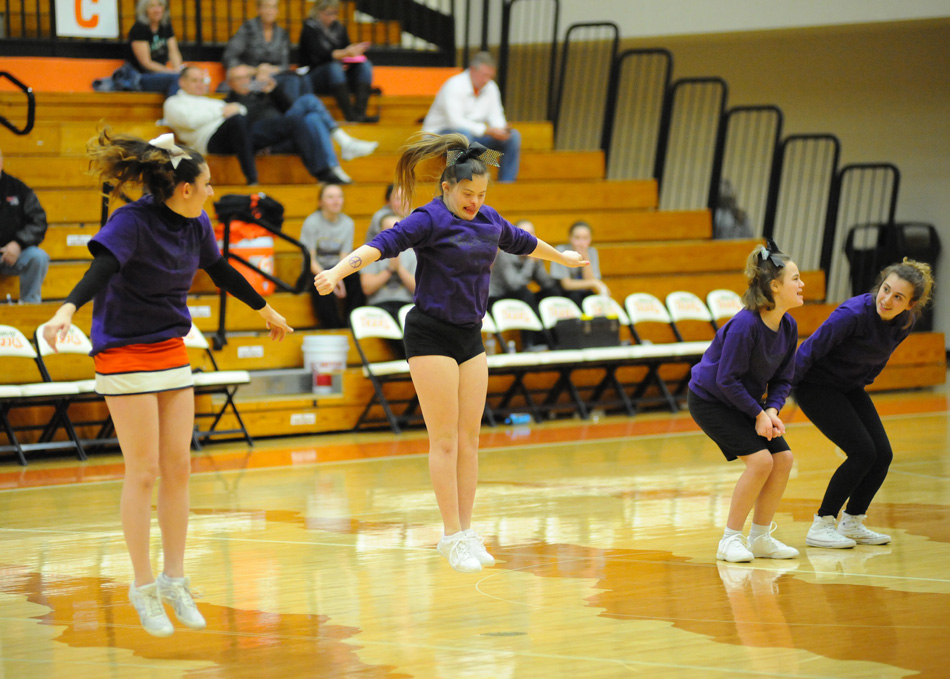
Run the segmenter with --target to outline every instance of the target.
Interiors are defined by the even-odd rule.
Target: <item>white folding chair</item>
[[[250,373],[244,370],[219,370],[210,345],[200,330],[192,322],[192,327],[184,338],[186,348],[204,352],[214,369],[210,371],[197,371],[193,373],[195,395],[219,395],[224,397],[224,403],[218,409],[208,413],[195,413],[195,428],[193,434],[193,446],[199,451],[202,445],[216,437],[240,435],[251,447],[254,443],[235,403],[234,398],[240,386],[250,383]],[[229,429],[216,429],[219,423],[229,409],[239,425],[235,428]],[[199,425],[199,421],[211,418],[210,426],[203,428]]]
[[[22,384],[8,383],[5,379],[0,385],[0,421],[9,443],[0,447],[0,452],[15,451],[21,465],[27,465],[26,453],[35,450],[49,450],[74,449],[81,460],[87,459],[81,443],[66,413],[69,399],[78,395],[80,391],[74,382],[35,382]],[[4,366],[13,367],[15,362],[27,363],[39,374],[38,354],[25,335],[13,326],[0,325],[0,358]],[[55,410],[47,425],[27,425],[14,428],[9,418],[9,413],[17,408],[49,406]],[[15,431],[41,430],[38,441],[31,443],[21,443]],[[61,427],[67,432],[68,441],[54,441],[53,437]]]
[[[352,310],[350,314],[350,325],[352,334],[363,365],[363,373],[372,383],[374,390],[374,396],[366,406],[354,426],[354,430],[358,430],[365,424],[387,422],[394,433],[401,433],[400,419],[406,419],[413,414],[415,406],[418,402],[416,397],[399,401],[388,399],[384,392],[384,384],[395,382],[411,382],[408,361],[404,359],[370,362],[362,340],[374,338],[390,340],[403,340],[403,330],[388,312],[379,307],[363,306]],[[409,404],[401,417],[397,419],[390,404],[400,402]],[[385,419],[369,419],[370,410],[377,404],[384,410]]]
[[[405,321],[408,314],[412,309],[415,305],[411,303],[409,303],[400,307],[398,311],[399,324],[404,333],[405,330]]]
[[[707,296],[707,304],[711,314],[713,322],[717,329],[722,325],[720,321],[729,319],[744,307],[741,296],[732,290],[726,289],[716,289],[709,292]]]
[[[591,295],[586,297],[582,301],[582,309],[584,314],[594,317],[616,317],[621,324],[625,326],[630,326],[630,320],[625,310],[618,302],[608,295]]]
[[[711,313],[702,300],[696,294],[686,291],[675,291],[668,294],[666,298],[666,305],[669,312],[673,328],[679,341],[685,341],[684,336],[678,324],[685,322],[700,322],[700,331],[704,339],[712,339],[716,329]]]

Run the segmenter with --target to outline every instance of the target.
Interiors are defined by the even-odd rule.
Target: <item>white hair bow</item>
[[[173,168],[176,169],[183,158],[190,158],[189,153],[175,144],[173,133],[166,133],[149,141],[149,145],[168,151]]]

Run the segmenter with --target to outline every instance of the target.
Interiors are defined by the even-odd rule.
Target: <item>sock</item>
[[[447,541],[455,540],[463,538],[463,531],[460,531],[451,535],[443,535],[443,539]]]
[[[176,584],[184,584],[185,580],[185,577],[177,578],[173,578],[168,576],[163,573],[165,580],[171,583]]]
[[[749,537],[750,541],[751,541],[760,536],[767,535],[771,526],[758,525],[753,522],[751,525],[750,535]]]
[[[331,132],[331,138],[335,141],[342,146],[351,140],[349,136],[345,131],[338,127]]]
[[[723,538],[724,539],[732,536],[741,534],[743,532],[740,530],[734,530],[726,527],[724,531]]]

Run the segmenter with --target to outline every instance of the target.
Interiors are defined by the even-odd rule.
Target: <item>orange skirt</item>
[[[174,338],[151,344],[138,344],[104,350],[94,356],[96,375],[96,393],[105,396],[143,394],[182,389],[192,387],[194,383],[189,358],[182,338]]]

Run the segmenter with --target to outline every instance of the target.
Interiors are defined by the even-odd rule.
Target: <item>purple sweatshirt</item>
[[[506,221],[491,207],[484,204],[474,219],[470,221],[454,216],[440,198],[436,198],[397,223],[393,228],[380,232],[367,244],[381,251],[381,258],[390,258],[411,247],[417,255],[415,303],[424,313],[441,321],[464,327],[479,327],[486,313],[491,269],[498,249],[517,255],[528,255],[538,247],[536,237]]]
[[[913,322],[906,328],[908,312],[904,312],[890,321],[882,320],[876,310],[875,296],[869,292],[852,298],[839,305],[812,335],[801,346],[795,360],[795,382],[827,386],[844,391],[871,384],[884,367],[895,349],[911,333]]]
[[[783,316],[777,332],[767,327],[758,312],[742,309],[719,330],[699,363],[692,368],[689,387],[697,396],[710,401],[720,401],[754,418],[763,410],[770,407],[781,410],[791,389],[798,334],[796,321],[787,313]],[[767,392],[765,406],[761,405],[762,396]]]
[[[187,335],[192,323],[186,299],[197,269],[212,266],[221,256],[210,221],[206,213],[195,219],[187,219],[155,205],[150,194],[116,210],[102,229],[91,239],[88,247],[94,256],[98,248],[106,248],[120,263],[120,271],[109,278],[106,288],[95,296],[91,332],[93,355],[110,348],[142,343],[153,343]]]

